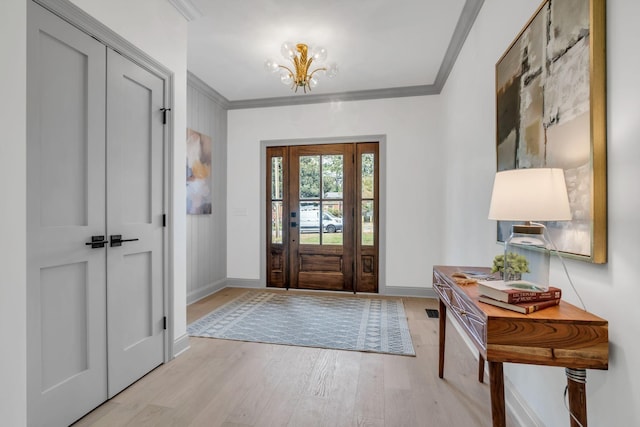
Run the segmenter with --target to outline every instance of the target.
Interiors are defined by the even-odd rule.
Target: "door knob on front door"
[[[140,240],[138,238],[128,239],[122,239],[122,235],[111,235],[110,237],[111,241],[110,246],[113,247],[117,247],[122,246],[123,241],[124,242],[129,242],[136,241]]]
[[[92,249],[95,248],[104,248],[105,243],[106,244],[110,242],[106,240],[104,240],[106,236],[99,235],[95,235],[97,236],[91,236],[91,242],[88,242],[84,244],[86,245],[90,245]]]

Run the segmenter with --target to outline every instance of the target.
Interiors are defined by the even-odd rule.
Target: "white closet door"
[[[108,48],[107,63],[107,225],[111,246],[108,251],[108,280],[107,284],[109,389],[110,398],[163,362],[164,331],[163,290],[163,126],[161,109],[164,105],[163,80]],[[113,246],[117,234],[124,240],[120,246]]]
[[[28,51],[27,278],[28,425],[33,426],[67,426],[107,400],[164,361],[163,231],[164,133],[161,108],[164,104],[164,80],[121,56],[86,34],[28,0]]]
[[[107,247],[95,248],[85,244],[94,236],[105,235],[105,122],[105,46],[29,1],[28,6],[28,84],[27,245],[27,341],[28,421],[30,426],[58,426],[67,425],[104,401],[107,395],[105,275]]]

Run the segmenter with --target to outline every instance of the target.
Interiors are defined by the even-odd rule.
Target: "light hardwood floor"
[[[159,367],[118,395],[77,422],[74,426],[222,426],[226,427],[271,426],[305,427],[310,426],[448,426],[491,426],[489,387],[477,381],[477,362],[449,322],[447,329],[445,379],[437,377],[438,349],[438,320],[427,318],[425,308],[437,308],[437,300],[418,298],[403,298],[415,351],[415,357],[232,341],[206,338],[190,338],[190,349],[172,361]],[[189,306],[187,322],[191,322],[247,290],[228,288]]]

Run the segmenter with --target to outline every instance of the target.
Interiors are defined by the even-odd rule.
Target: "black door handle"
[[[122,246],[123,241],[124,242],[129,242],[136,241],[140,240],[138,238],[128,239],[122,239],[122,235],[112,235],[110,236],[111,242],[110,246],[113,247],[117,247]]]
[[[109,243],[109,241],[105,240],[105,236],[99,235],[95,235],[97,236],[91,236],[91,242],[84,243],[86,244],[84,245],[90,245],[92,249],[95,248],[104,248],[105,244]]]

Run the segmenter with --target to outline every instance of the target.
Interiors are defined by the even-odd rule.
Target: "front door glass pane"
[[[374,200],[369,200],[367,201],[362,201],[362,219],[361,217],[362,225],[362,246],[373,246],[375,241],[374,212]]]
[[[299,189],[300,199],[319,199],[320,195],[320,155],[314,156],[301,156],[299,162]]]
[[[342,220],[343,216],[343,208],[341,200],[340,202],[323,202],[322,218],[322,245],[343,245],[343,224]]]
[[[370,199],[374,198],[374,168],[375,162],[374,153],[363,153],[362,156],[362,199]]]
[[[322,155],[322,172],[323,198],[330,199],[343,199],[343,155]]]
[[[272,235],[271,244],[283,244],[283,201],[272,201]]]
[[[320,244],[320,225],[321,221],[320,212],[320,203],[315,201],[313,202],[300,202],[300,219],[299,217],[300,241],[301,244],[313,244],[317,245]]]
[[[274,200],[279,200],[283,199],[283,161],[282,157],[272,157],[272,171],[271,175],[272,179],[272,183],[271,198]]]

